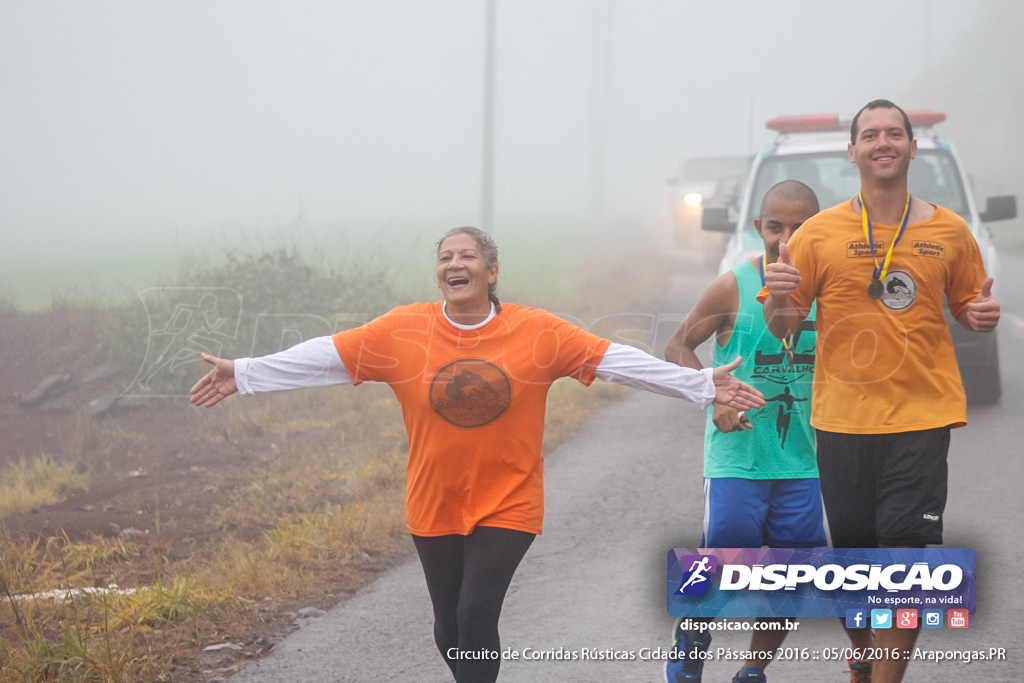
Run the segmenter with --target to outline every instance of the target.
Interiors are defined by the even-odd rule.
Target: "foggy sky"
[[[483,0],[199,1],[181,2],[2,0],[0,9],[0,266],[10,269],[42,253],[59,260],[62,250],[176,244],[231,230],[270,231],[299,219],[316,231],[380,231],[423,225],[433,236],[454,225],[479,222],[483,93]],[[934,107],[920,78],[974,47],[964,43],[988,8],[1015,3],[948,0],[868,1],[842,5],[805,0],[698,3],[675,0],[497,0],[495,230],[508,232],[561,224],[584,225],[598,217],[615,224],[668,224],[666,180],[688,156],[747,153],[771,139],[762,122],[780,114],[854,111],[870,99],[886,96],[909,109]],[[934,87],[955,110],[959,83],[940,81]],[[973,110],[963,102],[960,127]],[[961,150],[980,157],[985,149]]]

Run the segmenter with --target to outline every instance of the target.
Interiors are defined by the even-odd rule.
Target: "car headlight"
[[[702,194],[694,192],[685,194],[682,199],[683,203],[690,207],[696,208],[702,205]]]

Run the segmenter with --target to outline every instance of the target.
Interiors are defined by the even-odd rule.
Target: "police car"
[[[705,206],[702,217],[702,229],[730,235],[718,271],[725,272],[744,259],[763,252],[763,245],[753,225],[766,190],[784,179],[797,179],[809,185],[816,193],[822,208],[833,206],[857,194],[860,186],[857,166],[849,162],[847,150],[851,120],[835,114],[778,117],[767,122],[766,127],[777,132],[776,141],[750,159],[737,192],[726,206]],[[943,112],[920,110],[907,112],[914,130],[918,152],[909,169],[908,184],[912,195],[949,208],[966,220],[978,244],[988,272],[999,283],[997,254],[986,223],[1015,218],[1017,214],[1016,197],[1012,195],[987,198],[984,210],[978,211],[971,193],[969,180],[952,144],[935,133],[933,127],[946,119]],[[971,403],[988,403],[997,401],[1001,394],[996,332],[985,334],[972,333],[950,319],[951,329],[966,392]]]

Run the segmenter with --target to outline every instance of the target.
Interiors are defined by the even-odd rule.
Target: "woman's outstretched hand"
[[[234,375],[234,361],[215,357],[203,352],[202,359],[214,366],[212,370],[200,379],[190,390],[190,402],[196,405],[202,405],[206,407],[212,407],[222,400],[238,391]]]
[[[743,358],[737,357],[733,362],[713,368],[713,379],[716,389],[714,403],[731,407],[739,411],[751,410],[765,405],[765,400],[761,392],[731,374],[740,364]]]

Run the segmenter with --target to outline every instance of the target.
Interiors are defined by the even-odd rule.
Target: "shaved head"
[[[759,214],[764,218],[770,204],[778,200],[789,201],[803,201],[813,208],[812,213],[817,213],[820,209],[818,200],[813,190],[807,185],[797,180],[784,180],[771,187],[766,193],[762,201]]]

